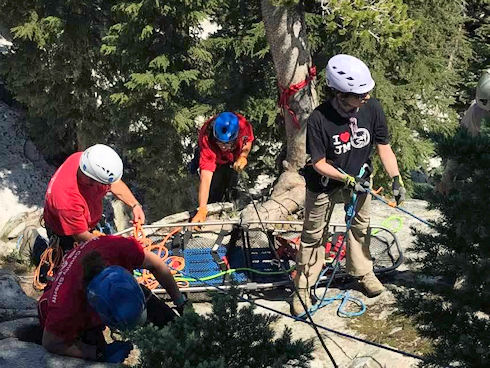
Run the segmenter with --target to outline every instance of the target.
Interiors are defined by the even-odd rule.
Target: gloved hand
[[[203,222],[206,220],[207,212],[207,208],[205,205],[203,208],[199,207],[199,208],[196,214],[191,221],[192,222]]]
[[[392,186],[393,195],[394,195],[397,205],[397,206],[402,204],[405,201],[406,197],[406,190],[402,179],[401,176],[397,175],[397,176],[393,177]]]
[[[116,341],[107,345],[106,346],[104,352],[104,361],[110,363],[122,363],[126,359],[133,348],[133,343],[120,341]]]
[[[346,186],[347,187],[357,192],[365,192],[369,190],[370,188],[370,182],[364,178],[354,177],[350,175],[346,175],[344,178],[344,182]]]
[[[240,172],[244,169],[248,162],[246,157],[242,155],[235,161],[235,162],[233,165],[233,169],[238,172]]]

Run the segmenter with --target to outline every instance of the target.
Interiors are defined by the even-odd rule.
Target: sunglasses
[[[360,100],[362,100],[366,99],[366,98],[369,94],[369,92],[361,94],[352,93],[348,93],[344,94],[347,96],[351,96],[355,97]]]

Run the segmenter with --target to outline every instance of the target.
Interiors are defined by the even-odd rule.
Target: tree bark
[[[280,176],[273,190],[271,199],[261,205],[259,210],[261,219],[283,219],[303,206],[305,195],[305,185],[304,178],[298,174],[298,170],[303,167],[306,159],[306,120],[318,103],[314,80],[289,99],[289,104],[296,115],[300,126],[299,130],[288,110],[282,111],[285,125],[287,141],[287,152],[286,159],[283,163],[284,172]],[[308,77],[309,69],[312,64],[311,55],[307,47],[307,37],[303,11],[300,6],[273,6],[270,0],[261,0],[262,16],[277,75],[278,84],[284,88],[303,81]],[[242,217],[248,220],[257,217],[253,208],[249,206],[242,211]]]

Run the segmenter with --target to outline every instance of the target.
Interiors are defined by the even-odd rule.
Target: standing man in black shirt
[[[384,113],[379,102],[370,96],[370,91],[374,88],[375,83],[367,66],[354,56],[339,54],[330,59],[326,68],[327,84],[333,90],[334,96],[316,108],[309,117],[307,125],[307,152],[312,157],[305,169],[305,175],[307,190],[305,204],[305,213],[300,250],[297,257],[297,273],[294,281],[307,307],[311,306],[310,288],[315,284],[324,265],[325,251],[321,241],[324,229],[328,224],[335,203],[342,202],[349,203],[352,191],[358,191],[358,198],[355,215],[347,239],[346,267],[349,274],[357,278],[369,297],[377,296],[385,289],[374,273],[369,248],[369,239],[368,228],[370,220],[370,210],[371,196],[361,190],[370,186],[370,173],[372,148],[376,148],[385,169],[393,180],[392,188],[398,205],[405,199],[405,189],[400,175],[396,158],[389,143],[389,134]],[[293,300],[293,314],[298,315],[305,312],[296,294]],[[346,174],[341,173],[337,168],[342,169]]]

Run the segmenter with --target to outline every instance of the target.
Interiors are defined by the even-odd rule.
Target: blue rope
[[[390,203],[381,196],[377,194],[371,189],[367,189],[366,192],[370,193],[374,198],[386,204],[390,207],[398,210],[414,218],[432,228],[434,228],[434,224],[432,224],[426,220],[423,219],[412,213],[404,208],[397,205],[395,206],[390,205]],[[347,174],[344,170],[339,167],[335,168],[340,172],[345,175],[347,175]]]
[[[341,301],[341,302],[337,310],[337,315],[341,317],[345,317],[347,318],[359,316],[363,314],[366,310],[366,306],[359,298],[351,297],[350,295],[350,291],[346,291],[338,294],[332,297],[325,297],[310,308],[309,311],[310,314],[314,314],[318,310],[337,301]],[[349,312],[345,309],[348,303],[356,304],[359,309],[357,312]],[[305,318],[306,313],[296,316],[299,318]]]
[[[432,228],[434,228],[434,225],[429,222],[428,221],[421,218],[402,207],[398,206],[391,206],[389,202],[387,201],[381,196],[375,193],[370,189],[367,191],[376,199],[386,204],[392,208],[394,208],[410,216],[423,223]]]
[[[20,250],[20,244],[22,240],[24,235],[22,233],[18,238],[16,244],[16,249],[19,250]]]

